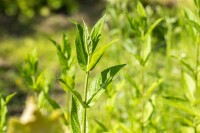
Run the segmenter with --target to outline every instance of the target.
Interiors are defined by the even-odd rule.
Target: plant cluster
[[[186,8],[176,7],[182,13],[172,15],[167,8],[144,6],[137,0],[128,0],[122,1],[108,0],[108,5],[106,10],[107,14],[100,19],[90,30],[83,20],[82,24],[73,20],[69,20],[76,26],[77,34],[75,40],[75,57],[73,47],[64,33],[61,44],[51,39],[50,40],[55,46],[60,64],[60,76],[56,77],[62,88],[66,93],[67,103],[64,107],[51,97],[51,80],[47,78],[45,71],[40,73],[38,69],[38,59],[35,51],[29,55],[22,67],[22,76],[29,89],[29,95],[33,97],[27,100],[27,106],[24,112],[20,118],[11,118],[8,123],[7,130],[10,133],[17,131],[26,133],[30,133],[34,131],[40,132],[41,131],[56,132],[60,133],[65,132],[81,133],[96,132],[150,133],[165,132],[196,133],[200,132],[200,108],[199,104],[200,88],[200,80],[199,76],[200,68],[200,0],[194,0],[194,10]],[[99,48],[98,49],[104,22],[105,20],[109,31],[106,36],[117,38],[122,47],[118,45],[111,45],[117,41],[113,41]],[[10,95],[5,99],[1,97],[1,121],[0,130],[6,131],[6,123],[7,103],[16,93]],[[126,62],[127,66],[123,69],[126,64],[115,65],[105,69],[98,74],[99,69],[97,69],[103,56],[107,56],[106,63],[121,62]],[[119,73],[119,78],[113,81],[113,79],[121,69],[123,72]],[[108,47],[113,50],[107,54],[105,52]],[[81,77],[81,71],[84,75],[85,79]],[[75,67],[76,61],[80,68]],[[48,130],[47,125],[51,125]],[[83,82],[79,80],[80,76]],[[44,125],[42,128],[39,124]],[[102,96],[103,92],[106,95]]]

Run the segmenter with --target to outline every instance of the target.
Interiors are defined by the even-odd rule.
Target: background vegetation
[[[73,67],[75,83],[75,87],[81,95],[84,91],[84,73],[77,64],[75,42],[77,34],[75,26],[71,23],[69,19],[78,21],[82,24],[82,18],[90,30],[99,18],[106,14],[101,36],[99,47],[103,46],[112,40],[118,40],[105,51],[102,59],[91,73],[91,77],[95,77],[98,73],[104,69],[117,64],[127,64],[116,76],[111,84],[108,85],[105,92],[95,105],[89,109],[88,118],[90,132],[117,132],[130,133],[134,132],[138,133],[142,132],[153,133],[161,132],[174,133],[195,133],[200,132],[200,115],[199,98],[200,92],[199,63],[200,59],[199,54],[200,45],[199,40],[199,33],[200,29],[199,20],[199,14],[200,4],[199,0],[182,0],[178,1],[174,0],[141,0],[139,5],[137,0],[109,0],[105,1],[101,0],[96,1],[78,0],[61,0],[53,1],[49,0],[35,1],[18,0],[12,1],[4,0],[0,2],[0,74],[1,122],[0,127],[4,130],[9,128],[10,133],[15,129],[8,126],[12,121],[18,121],[18,117],[14,120],[12,116],[19,116],[23,117],[22,112],[32,112],[27,110],[29,103],[37,103],[36,108],[42,109],[35,112],[37,118],[48,122],[53,125],[51,129],[62,129],[58,132],[70,131],[68,125],[63,130],[64,125],[70,124],[70,92],[62,89],[63,85],[58,83],[58,79],[63,78],[63,68],[57,55],[58,51],[49,39],[50,38],[58,42],[62,42],[62,34],[65,33],[71,47],[75,65]],[[44,89],[45,94],[40,94],[42,98],[37,101],[38,95],[38,90],[34,91],[34,84],[30,85],[27,76],[31,77],[25,69],[28,63],[28,55],[34,57],[30,59],[37,67],[37,71],[31,73],[39,80],[35,87]],[[58,104],[65,113],[56,110]],[[58,117],[62,116],[61,124],[53,124],[61,122]],[[27,106],[25,110],[25,101],[27,101]],[[31,100],[30,96],[37,97]],[[4,115],[7,121],[3,122]],[[41,102],[43,98],[48,100]],[[3,106],[5,102],[7,106]]]

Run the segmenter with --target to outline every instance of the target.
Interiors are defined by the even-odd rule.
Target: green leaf
[[[186,62],[182,59],[175,56],[171,56],[175,59],[176,59],[184,66],[193,74],[195,74],[195,72],[191,65]]]
[[[15,92],[13,93],[8,95],[5,100],[5,104],[9,104],[7,103],[18,93]]]
[[[90,64],[89,65],[87,69],[87,71],[91,71],[96,65],[99,61],[107,48],[112,44],[117,41],[115,40],[113,41],[108,44],[104,46],[98,51],[93,54],[95,55],[92,55]]]
[[[143,65],[144,67],[145,63],[141,57],[142,56],[140,56],[136,54],[134,54],[135,59],[136,59],[142,67]]]
[[[153,111],[153,106],[151,102],[150,101],[146,101],[148,102],[145,102],[144,107],[143,122],[147,122],[149,119]]]
[[[99,121],[100,120],[95,119],[95,121],[101,128],[101,132],[108,132],[110,130],[104,125],[105,124]]]
[[[143,45],[142,43],[142,47],[141,56],[144,63],[144,65],[145,65],[150,55],[151,51],[151,37],[149,34],[145,39]]]
[[[153,23],[145,34],[144,39],[148,37],[159,23],[164,19],[162,18],[157,19],[154,23]]]
[[[16,92],[13,93],[8,95],[5,99],[5,101],[1,95],[0,96],[0,133],[2,130],[3,132],[6,125],[6,119],[7,121],[6,116],[8,112],[7,107],[8,102],[16,95]]]
[[[176,121],[178,121],[183,125],[194,127],[195,126],[193,122],[193,121],[186,117],[183,117],[179,115],[175,115],[174,117],[176,117],[174,118],[178,120]]]
[[[184,87],[185,95],[188,99],[190,102],[195,102],[195,97],[196,87],[194,79],[188,74],[185,72],[183,74],[183,81]]]
[[[165,98],[165,103],[175,108],[185,112],[192,116],[196,116],[200,118],[200,112],[192,106],[191,105],[189,102],[183,99],[174,97],[173,97],[168,96],[163,98]]]
[[[125,64],[121,64],[123,65],[118,65],[108,68],[103,71],[93,79],[89,88],[88,97],[87,105],[89,106],[93,106],[97,101],[98,99],[105,90],[106,88],[111,82],[113,78],[117,73],[117,72],[125,66]]]
[[[61,65],[63,71],[67,71],[65,70],[69,69],[70,63],[71,53],[71,49],[70,44],[65,34],[63,34],[62,42],[62,46],[61,46],[55,41],[51,39],[49,39],[54,45],[55,46],[57,50],[57,54],[59,58],[59,61]]]
[[[199,11],[200,9],[200,0],[194,0],[195,4],[198,9]]]
[[[146,13],[144,8],[141,2],[138,1],[137,6],[137,10],[138,14],[142,17],[146,17]]]
[[[88,58],[88,56],[86,52],[85,39],[84,37],[85,35],[83,27],[79,24],[76,24],[77,30],[78,30],[78,34],[75,41],[76,48],[76,52],[77,58],[79,64],[82,69],[83,70],[85,71],[87,66]]]
[[[60,46],[57,42],[50,38],[49,39],[52,43],[57,49],[58,51],[62,51]]]
[[[61,109],[61,115],[63,122],[64,120],[65,125],[69,125],[67,124],[69,123],[66,117],[65,116],[64,112],[58,103],[53,99],[46,94],[44,94],[45,97],[48,102],[52,107],[54,110],[59,109]]]
[[[83,26],[84,34],[84,38],[86,50],[87,55],[91,55],[92,53],[92,46],[91,37],[90,37],[88,28],[85,22],[83,21],[85,20],[82,20],[84,25]]]
[[[92,54],[96,48],[101,36],[101,34],[102,28],[104,23],[105,15],[100,19],[99,19],[97,23],[96,23],[92,29],[91,34],[92,48]]]
[[[60,83],[66,86],[67,90],[68,88],[69,90],[72,94],[81,104],[84,108],[87,108],[88,106],[82,99],[81,94],[74,89],[69,86],[63,79],[59,79]]]
[[[145,93],[144,98],[148,99],[159,85],[163,82],[163,79],[160,79],[158,80],[151,85]]]
[[[194,27],[196,31],[200,33],[200,25],[196,22],[192,20],[188,19],[188,23],[193,27]]]
[[[6,119],[7,111],[8,113],[7,107],[3,98],[1,98],[0,101],[0,106],[1,104],[0,109],[0,131],[3,131],[5,126],[6,126]]]
[[[79,113],[81,110],[79,103],[74,97],[72,97],[72,101],[71,114],[71,124],[72,132],[75,133],[81,133],[81,125],[80,114]]]
[[[65,34],[63,34],[62,43],[63,44],[63,48],[62,53],[64,53],[65,57],[68,59],[70,59],[71,55],[71,49],[69,41]]]
[[[136,91],[136,95],[137,97],[141,95],[140,90],[135,80],[128,74],[126,74],[125,77],[126,79],[131,85],[135,90]]]

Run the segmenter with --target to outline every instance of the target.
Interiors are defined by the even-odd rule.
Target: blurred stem
[[[167,50],[166,48],[167,52],[166,50],[167,56],[167,65],[169,69],[171,64],[170,61],[171,52],[172,38],[172,27],[170,22],[168,22],[167,25],[168,29],[167,34],[165,38],[166,38],[166,39]]]
[[[196,84],[196,89],[198,89],[198,74],[199,70],[198,72],[199,60],[199,56],[200,50],[199,52],[200,46],[199,40],[198,39],[197,48],[196,61],[196,72],[195,76]]]
[[[141,97],[142,101],[141,99],[142,103],[142,106],[141,110],[142,114],[141,120],[142,126],[142,131],[143,133],[144,123],[144,104],[145,102],[143,98],[144,96],[145,82],[145,66],[146,65],[142,66],[142,70],[141,81],[142,82],[141,85]]]

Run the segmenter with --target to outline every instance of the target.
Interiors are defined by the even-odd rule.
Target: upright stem
[[[143,99],[144,95],[145,83],[145,78],[144,80],[145,76],[145,66],[146,65],[142,66],[142,72],[141,83],[142,81],[141,91],[142,95],[141,93],[142,101],[142,106],[141,110],[142,114],[141,120],[142,124],[142,131],[143,133],[144,123],[144,100]]]
[[[86,71],[85,83],[84,92],[84,101],[87,102],[87,98],[88,86],[89,72],[90,71]],[[83,128],[81,129],[83,129],[83,133],[86,133],[87,121],[87,108],[84,108],[83,124]],[[87,67],[90,61],[90,56],[88,56],[87,65]]]
[[[198,41],[197,44],[197,49],[196,62],[196,73],[195,77],[196,83],[196,89],[198,89],[198,71],[199,61],[198,57],[199,59],[200,49],[199,51],[200,47],[200,43]]]
[[[86,72],[85,84],[84,93],[84,99],[86,103],[87,101],[87,94],[88,82],[89,76],[89,72]],[[86,133],[86,128],[87,124],[86,126],[87,118],[87,108],[84,108],[84,112],[83,125],[83,133]]]
[[[172,38],[172,27],[170,22],[168,22],[168,27],[167,25],[168,29],[166,37],[167,49],[166,48],[167,52],[166,50],[167,56],[167,66],[168,70],[169,70],[171,66],[170,55],[171,57],[171,52]]]

